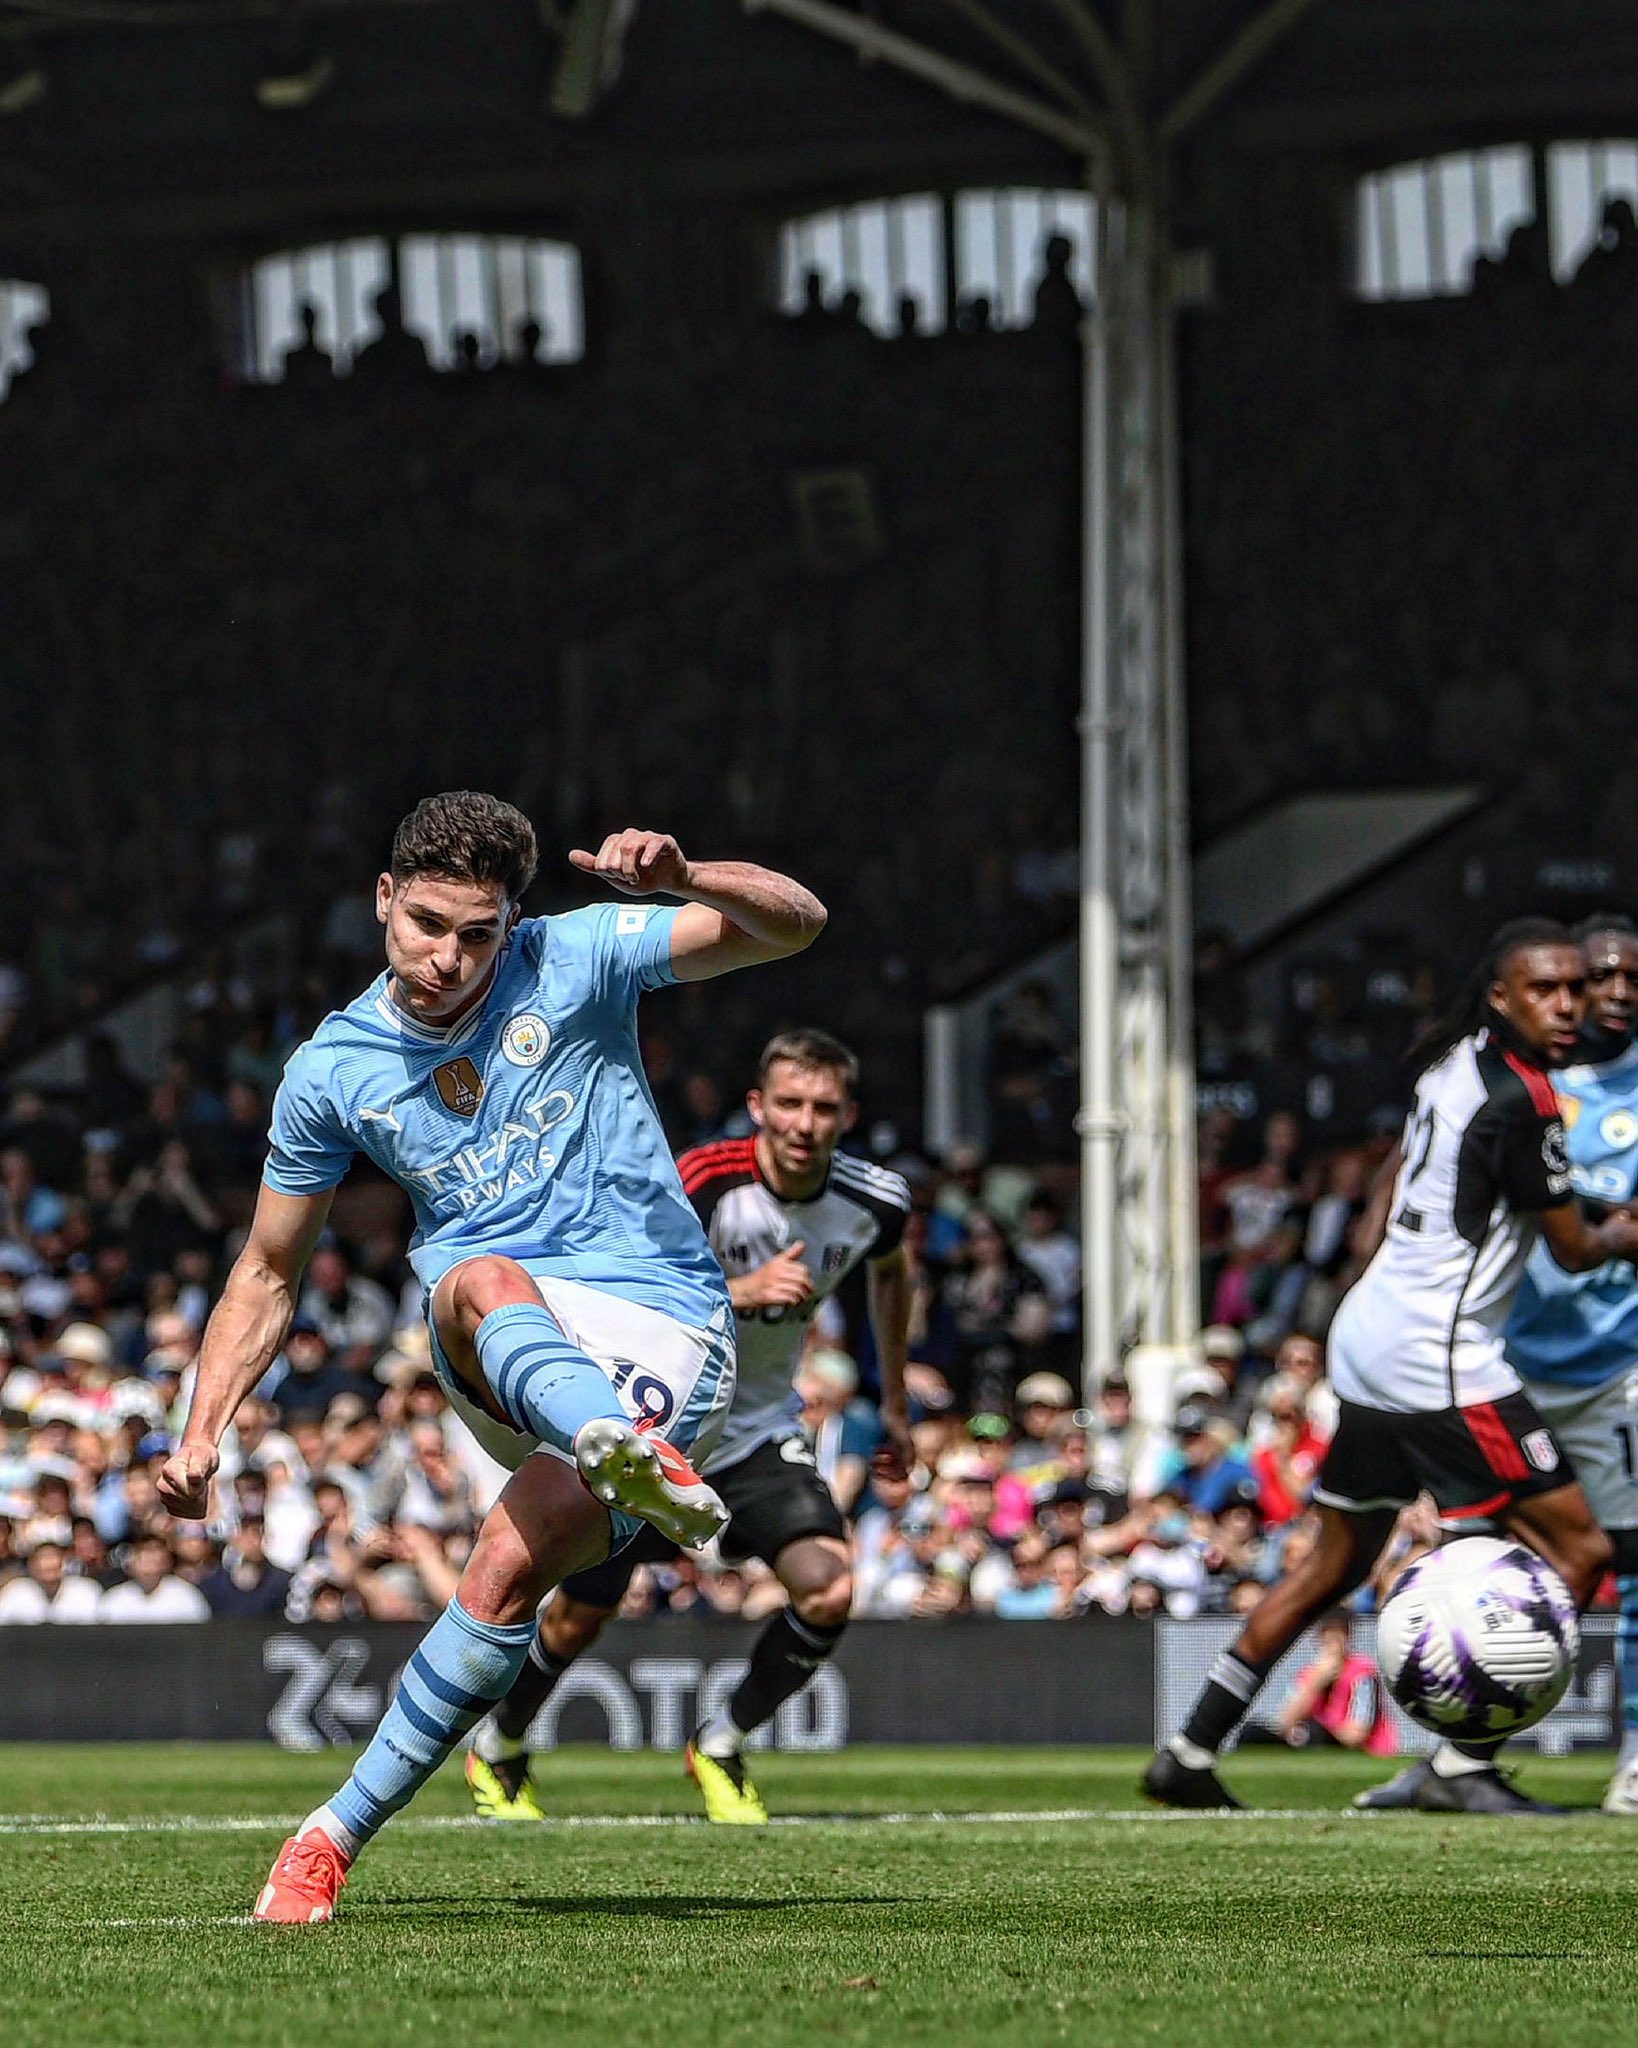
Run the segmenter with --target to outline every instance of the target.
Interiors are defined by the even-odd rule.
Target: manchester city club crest
[[[484,1095],[484,1083],[472,1059],[464,1055],[435,1068],[433,1078],[437,1092],[446,1109],[468,1120],[476,1114]]]
[[[550,1028],[545,1019],[533,1012],[525,1012],[513,1017],[506,1025],[501,1036],[502,1052],[509,1063],[524,1069],[538,1067],[546,1058],[551,1042]]]
[[[1614,1151],[1626,1151],[1638,1140],[1638,1117],[1627,1108],[1615,1108],[1606,1113],[1599,1126],[1599,1138]]]

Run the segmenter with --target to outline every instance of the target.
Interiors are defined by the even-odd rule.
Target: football
[[[1575,1667],[1580,1637],[1574,1604],[1562,1577],[1536,1553],[1513,1541],[1473,1536],[1455,1541],[1411,1565],[1400,1578],[1378,1618],[1377,1656],[1389,1692],[1409,1717],[1431,1732],[1456,1741],[1506,1736],[1535,1724],[1563,1697]]]

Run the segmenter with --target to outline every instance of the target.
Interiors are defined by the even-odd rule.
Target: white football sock
[[[520,1740],[509,1738],[501,1733],[492,1715],[487,1715],[474,1731],[471,1746],[480,1758],[492,1764],[502,1761],[509,1761],[525,1754],[525,1744]]]
[[[738,1728],[726,1711],[721,1710],[702,1726],[695,1739],[695,1748],[708,1757],[723,1760],[739,1755],[747,1736]]]
[[[1434,1774],[1446,1779],[1479,1773],[1493,1768],[1495,1757],[1476,1758],[1465,1755],[1448,1742],[1441,1742],[1430,1760]]]
[[[329,1805],[325,1804],[311,1812],[296,1831],[298,1838],[315,1828],[325,1834],[340,1851],[349,1864],[358,1856],[362,1845],[356,1835],[342,1822]]]

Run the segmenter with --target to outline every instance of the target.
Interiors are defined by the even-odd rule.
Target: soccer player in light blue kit
[[[285,1843],[255,1909],[258,1920],[327,1922],[351,1861],[511,1685],[535,1635],[537,1605],[550,1586],[621,1548],[645,1520],[682,1544],[707,1541],[727,1514],[688,1459],[713,1447],[734,1390],[732,1315],[723,1275],[678,1178],[640,1067],[634,1012],[643,991],[793,954],[823,929],[824,906],[793,880],[745,863],[687,861],[671,836],[632,828],[569,860],[631,899],[680,896],[681,905],[605,903],[562,916],[523,920],[518,906],[536,868],[535,836],[526,818],[492,796],[460,791],[426,799],[401,823],[376,894],[389,968],[291,1057],[275,1103],[269,1156],[254,1221],[206,1332],[187,1426],[159,1481],[164,1502],[181,1517],[205,1514],[222,1432],[285,1341],[302,1271],[354,1154],[363,1153],[410,1193],[418,1221],[410,1261],[426,1289],[436,1367],[455,1410],[514,1474],[485,1521],[452,1602],[408,1662],[395,1698],[346,1784]]]

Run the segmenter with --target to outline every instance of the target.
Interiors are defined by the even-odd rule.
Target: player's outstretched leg
[[[637,1563],[616,1558],[575,1579],[576,1587],[586,1581],[596,1600],[579,1597],[567,1587],[559,1587],[541,1614],[538,1629],[509,1692],[476,1728],[466,1764],[466,1777],[480,1818],[507,1821],[544,1819],[530,1780],[530,1757],[526,1745],[529,1728],[562,1675],[595,1642],[618,1605]]]
[[[791,1595],[790,1605],[772,1616],[757,1639],[745,1677],[724,1707],[697,1730],[686,1751],[686,1768],[701,1792],[708,1819],[717,1824],[756,1825],[767,1823],[767,1808],[750,1777],[743,1752],[750,1737],[772,1719],[780,1706],[810,1682],[815,1671],[832,1655],[846,1627],[852,1599],[852,1579],[845,1545],[833,1537],[808,1537],[787,1545],[775,1561],[776,1571]]]
[[[510,1258],[489,1254],[466,1261],[444,1277],[433,1294],[432,1313],[439,1342],[458,1368],[470,1360],[510,1425],[574,1461],[585,1487],[606,1506],[653,1525],[671,1540],[694,1547],[709,1541],[727,1521],[727,1510],[678,1448],[627,1415],[606,1372],[567,1338],[526,1269]]]
[[[1391,1510],[1351,1514],[1326,1505],[1320,1509],[1320,1535],[1309,1557],[1273,1586],[1253,1610],[1234,1646],[1217,1658],[1182,1730],[1151,1759],[1139,1786],[1145,1795],[1165,1805],[1205,1810],[1237,1809],[1241,1804],[1222,1783],[1215,1770],[1220,1750],[1247,1711],[1273,1667],[1319,1615],[1364,1583],[1393,1526]]]
[[[344,1786],[286,1841],[254,1909],[256,1920],[314,1924],[331,1920],[349,1866],[388,1819],[408,1802],[478,1720],[510,1689],[536,1632],[535,1609],[546,1584],[592,1561],[608,1543],[608,1516],[587,1496],[572,1471],[556,1459],[527,1458],[487,1516],[455,1597],[406,1665],[397,1695]]]

